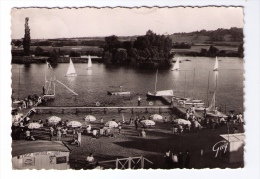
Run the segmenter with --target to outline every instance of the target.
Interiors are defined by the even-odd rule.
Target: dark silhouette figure
[[[179,168],[181,168],[182,170],[183,166],[183,156],[182,152],[179,152],[178,159],[178,164]]]
[[[186,152],[186,157],[184,167],[186,168],[190,168],[190,155],[188,149]]]

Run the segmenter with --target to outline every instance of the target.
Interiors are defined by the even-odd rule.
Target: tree
[[[121,46],[119,39],[118,41],[118,37],[114,35],[107,37],[105,37],[106,47],[105,46],[106,50],[107,52],[107,50],[111,52],[111,50],[113,50],[115,48],[120,48],[120,44]]]
[[[42,56],[42,55],[44,51],[41,47],[37,46],[35,49],[35,53],[34,51],[35,56]]]
[[[80,52],[72,51],[71,51],[69,55],[69,57],[80,57],[81,56]]]
[[[211,45],[208,51],[208,55],[212,57],[215,56],[217,56],[217,54],[219,51],[219,49]]]
[[[23,47],[25,55],[28,55],[26,56],[30,55],[30,40],[31,42],[30,33],[30,29],[28,23],[29,19],[27,16],[25,19],[25,32],[23,40]]]
[[[21,40],[17,40],[13,42],[13,45],[19,47],[22,45],[22,41]]]
[[[127,58],[127,54],[126,50],[118,50],[115,56],[115,58],[117,62],[124,63],[125,62]]]
[[[57,63],[59,56],[59,49],[57,52],[56,49],[53,49],[53,51],[51,51],[50,56],[49,62],[53,63]]]
[[[240,44],[238,48],[238,56],[242,58],[244,57],[244,51],[243,44]]]

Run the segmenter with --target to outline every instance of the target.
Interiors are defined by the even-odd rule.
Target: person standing
[[[118,134],[120,134],[122,129],[122,125],[120,121],[118,123]]]
[[[57,141],[61,141],[61,134],[62,136],[61,130],[58,129],[57,132]]]
[[[42,89],[43,91],[43,95],[45,95],[45,89],[44,85]]]
[[[171,164],[170,151],[171,150],[167,150],[164,156],[165,160],[165,169],[170,169]]]
[[[52,141],[52,137],[54,136],[54,128],[52,127],[50,127],[50,141]]]
[[[141,102],[141,98],[142,97],[138,96],[138,106],[140,106]]]
[[[138,129],[138,121],[139,120],[135,119],[135,128]]]
[[[101,116],[100,123],[103,124],[104,124],[104,121],[102,117]]]
[[[190,168],[190,155],[188,149],[186,152],[186,156],[185,160],[184,167],[188,169]]]
[[[173,168],[177,168],[178,166],[178,157],[176,153],[172,153],[172,156]]]
[[[181,170],[183,167],[183,156],[182,152],[179,152],[178,157],[178,166]]]
[[[78,147],[82,146],[81,145],[81,133],[80,128],[78,131],[77,129],[77,133]]]
[[[244,122],[243,118],[242,113],[239,113],[237,119],[238,117],[238,121],[240,124],[244,124]]]

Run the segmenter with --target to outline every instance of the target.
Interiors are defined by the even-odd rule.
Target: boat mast
[[[186,96],[186,71],[185,73],[185,78],[184,91],[184,99]]]
[[[192,95],[194,99],[194,87],[195,75],[195,67],[194,69],[193,82],[193,88]]]
[[[157,91],[156,86],[157,88],[157,80],[158,70],[157,68],[156,74],[155,87],[155,93]]]
[[[210,76],[210,72],[209,70],[208,81],[207,94],[207,102],[209,107],[209,98],[208,100],[209,96],[208,98],[209,90],[209,80]]]
[[[19,101],[20,91],[20,66],[19,69],[19,78],[18,91],[18,99]]]

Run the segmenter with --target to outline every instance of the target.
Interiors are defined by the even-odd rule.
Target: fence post
[[[132,161],[130,156],[128,159],[128,169],[131,169],[131,163]]]
[[[116,169],[118,169],[118,159],[116,159]]]
[[[141,156],[141,169],[145,168],[144,167],[144,158],[145,157]]]

